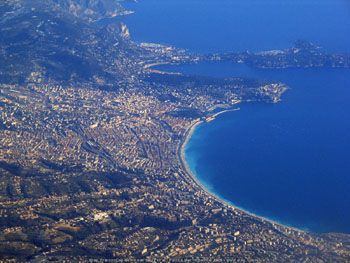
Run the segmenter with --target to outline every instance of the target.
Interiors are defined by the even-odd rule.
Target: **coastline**
[[[280,223],[264,217],[255,214],[241,208],[235,206],[231,203],[221,198],[215,194],[211,192],[203,185],[200,182],[193,173],[190,168],[185,158],[185,149],[187,144],[191,138],[194,131],[198,126],[205,121],[199,119],[194,121],[186,127],[184,138],[180,142],[178,149],[178,158],[180,162],[182,168],[186,176],[195,184],[208,196],[218,202],[222,204],[223,206],[231,208],[233,210],[237,210],[263,222],[268,222],[273,226],[277,226],[299,232],[308,232],[308,231],[300,229]],[[234,109],[230,110],[224,110],[219,112],[215,114],[215,117],[211,121],[217,116],[226,112],[234,111],[240,109]]]

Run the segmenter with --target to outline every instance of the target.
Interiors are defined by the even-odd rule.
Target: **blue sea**
[[[215,121],[199,125],[186,147],[185,156],[190,168],[203,185],[218,196],[247,211],[296,228],[317,232],[337,232],[350,233],[350,69],[302,69],[260,70],[228,63],[205,63],[197,65],[175,66],[161,66],[162,70],[221,77],[232,77],[236,76],[278,80],[286,83],[291,89],[284,94],[281,102],[274,104],[251,102],[238,105],[242,110],[220,115]],[[350,52],[350,1],[346,0],[159,0],[139,0],[138,4],[125,1],[126,8],[136,11],[134,15],[124,16],[123,21],[128,25],[133,40],[137,42],[149,42],[167,44],[187,49],[191,52],[204,53],[231,51],[260,51],[289,48],[296,39],[309,40],[331,52]]]

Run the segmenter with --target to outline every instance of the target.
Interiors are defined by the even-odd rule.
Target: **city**
[[[240,101],[257,101],[275,103],[288,88],[284,83],[237,78],[221,79],[160,72],[152,69],[153,64],[166,63],[173,64],[192,63],[196,60],[181,49],[153,44],[134,44],[128,38],[127,28],[123,25],[109,33],[101,34],[118,46],[125,46],[119,51],[101,49],[100,32],[87,24],[84,30],[95,33],[91,35],[92,43],[86,44],[94,52],[101,67],[80,74],[79,70],[69,76],[69,81],[61,79],[67,72],[62,68],[62,76],[50,76],[50,66],[45,71],[42,66],[19,69],[9,66],[2,72],[0,94],[0,262],[45,261],[93,262],[102,259],[116,259],[122,262],[163,262],[186,260],[190,262],[348,262],[350,251],[350,236],[343,234],[316,234],[293,229],[250,214],[225,203],[206,191],[187,170],[182,157],[182,148],[194,125],[215,118],[214,109],[235,109]],[[16,76],[23,75],[30,70],[25,80],[16,82]],[[93,81],[80,81],[90,74]],[[2,44],[2,51],[13,46]],[[35,61],[36,56],[29,57],[27,61]],[[102,53],[114,54],[113,58]]]

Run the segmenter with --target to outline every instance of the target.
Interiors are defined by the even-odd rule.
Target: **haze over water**
[[[242,76],[278,80],[286,83],[291,89],[282,96],[283,101],[276,104],[254,103],[246,103],[238,105],[242,110],[221,115],[215,121],[200,125],[195,131],[186,148],[186,159],[192,171],[207,188],[219,196],[248,211],[291,226],[318,232],[341,232],[350,233],[350,134],[350,86],[350,69],[305,69],[259,70],[242,65],[232,65],[228,63],[202,63],[178,67],[165,66],[160,69],[222,77]],[[333,52],[350,52],[350,2],[345,0],[320,0],[316,1],[304,0],[271,1],[255,0],[203,0],[199,1],[177,0],[140,0],[138,4],[127,4],[128,8],[137,11],[134,15],[127,16],[123,19],[130,29],[133,40],[140,42],[164,43],[188,49],[192,52],[200,52],[241,51],[245,50],[258,51],[287,48],[297,39],[306,39]]]

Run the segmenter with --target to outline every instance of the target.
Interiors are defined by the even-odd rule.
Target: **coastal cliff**
[[[241,101],[278,102],[287,88],[285,84],[275,81],[241,78],[222,78],[153,72],[149,66],[161,63],[178,64],[196,62],[198,58],[181,49],[157,44],[137,44],[130,41],[127,27],[121,23],[99,28],[93,21],[123,13],[118,1],[24,0],[0,1],[0,227],[0,262],[93,262],[97,261],[160,262],[242,261],[249,262],[300,262],[308,260],[312,262],[346,262],[350,255],[349,236],[337,234],[319,235],[290,228],[247,213],[228,204],[208,193],[191,175],[183,165],[183,159],[179,153],[194,126],[212,115],[212,110],[219,107],[230,108]]]
[[[217,61],[229,61],[233,63],[244,63],[251,67],[257,68],[268,69],[295,68],[321,67],[332,68],[350,68],[350,54],[346,53],[328,53],[321,50],[321,48],[308,41],[298,39],[292,47],[284,50],[276,50],[260,52],[256,53],[247,51],[242,53],[231,53],[233,52],[211,54],[209,55],[200,56],[202,60]]]

